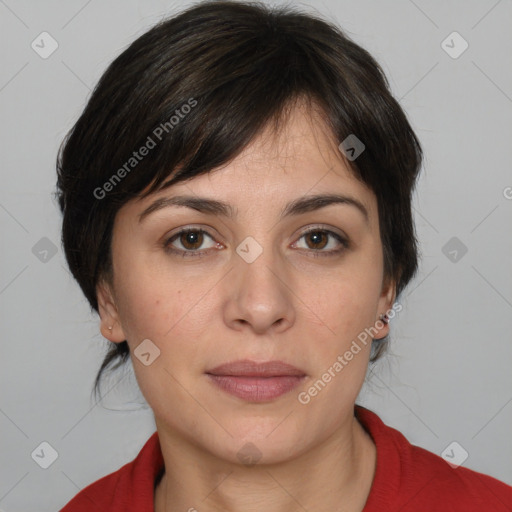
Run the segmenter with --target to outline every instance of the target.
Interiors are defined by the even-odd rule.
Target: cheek
[[[129,343],[134,344],[140,339],[151,339],[167,325],[167,331],[171,326],[171,320],[180,313],[176,309],[181,302],[181,291],[177,290],[177,283],[175,278],[163,267],[161,262],[156,262],[153,254],[142,251],[135,251],[131,245],[119,243],[115,248],[114,255],[115,268],[114,270],[116,291],[119,298],[117,305],[123,329]]]
[[[158,346],[166,360],[173,362],[187,357],[192,358],[200,355],[200,347],[194,341],[204,339],[205,334],[213,324],[215,315],[219,315],[216,294],[208,292],[214,290],[215,280],[193,278],[189,279],[182,272],[156,265],[138,265],[134,262],[121,275],[127,276],[117,286],[120,298],[118,309],[123,329],[132,352],[143,339],[150,339]]]
[[[190,290],[178,288],[176,284],[166,285],[163,280],[128,280],[124,284],[123,300],[119,310],[124,331],[129,345],[132,362],[139,386],[150,406],[156,410],[164,410],[170,402],[178,404],[182,401],[186,401],[187,397],[178,382],[187,388],[192,388],[191,378],[203,371],[205,346],[203,340],[212,319],[207,317],[209,307],[208,295],[198,302],[203,294],[197,288]],[[150,365],[146,366],[138,359],[136,350],[140,343],[148,338],[159,350],[158,355]]]
[[[314,311],[318,311],[318,315],[340,340],[347,340],[355,336],[363,329],[373,324],[381,291],[382,277],[377,264],[373,268],[365,266],[351,267],[337,273],[330,277],[329,283],[319,287],[309,286],[306,294],[314,303]]]
[[[132,269],[129,273],[127,272],[121,275],[127,276],[117,286],[119,293],[118,311],[124,332],[130,345],[134,345],[141,339],[154,337],[155,333],[158,329],[159,324],[169,322],[173,309],[161,295],[160,291],[152,280],[136,269]],[[170,318],[165,318],[162,316],[166,311]]]
[[[132,345],[145,338],[153,339],[158,345],[167,337],[172,337],[173,333],[184,326],[187,313],[187,306],[190,302],[180,289],[175,289],[175,285],[170,284],[166,286],[160,281],[146,281],[138,279],[135,281],[129,281],[123,284],[122,299],[118,308],[124,331],[128,341]]]

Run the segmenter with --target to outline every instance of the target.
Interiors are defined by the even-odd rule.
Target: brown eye
[[[312,249],[323,249],[327,245],[329,237],[327,233],[323,231],[311,231],[305,235],[305,240],[311,240],[311,245],[307,242],[308,247]]]
[[[180,242],[185,249],[190,250],[196,250],[202,245],[203,241],[203,232],[199,231],[187,231],[181,233],[179,238]]]
[[[298,249],[307,250],[312,256],[334,256],[338,255],[350,247],[347,240],[339,234],[327,229],[314,228],[304,232],[297,242],[292,245]]]
[[[214,247],[220,248],[220,244],[216,242],[209,233],[201,229],[192,229],[188,228],[180,231],[168,239],[164,244],[164,248],[167,252],[180,255],[184,257],[193,256],[201,256]],[[209,238],[211,242],[209,246],[203,247]]]

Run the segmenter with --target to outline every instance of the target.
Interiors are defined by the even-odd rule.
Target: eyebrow
[[[139,216],[139,222],[142,222],[147,216],[156,211],[172,206],[187,207],[193,209],[202,213],[215,215],[233,219],[236,215],[233,206],[227,203],[210,198],[193,196],[180,195],[178,196],[161,198],[156,200],[143,211]],[[360,201],[353,197],[337,194],[319,194],[317,195],[310,195],[299,198],[287,204],[282,211],[280,215],[280,219],[291,216],[295,216],[320,209],[335,204],[344,204],[355,207],[365,218],[366,224],[369,220],[368,210]]]

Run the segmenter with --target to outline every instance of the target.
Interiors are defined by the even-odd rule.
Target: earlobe
[[[96,289],[100,319],[100,330],[103,336],[110,341],[117,343],[127,340],[122,328],[117,308],[110,285],[102,280],[97,286]]]

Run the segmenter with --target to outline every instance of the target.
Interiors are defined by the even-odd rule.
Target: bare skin
[[[127,339],[138,384],[154,413],[166,469],[165,475],[155,491],[155,512],[264,511],[361,512],[369,494],[375,470],[376,450],[373,441],[354,417],[353,408],[365,377],[370,351],[370,342],[305,405],[298,400],[299,393],[308,390],[336,361],[364,329],[374,325],[381,314],[391,309],[395,296],[395,283],[385,280],[376,196],[354,177],[321,119],[299,105],[294,109],[279,137],[264,132],[228,165],[125,205],[116,216],[113,239],[114,282],[98,284],[102,334],[115,344]],[[205,372],[217,365],[242,358],[261,362],[280,359],[303,370],[306,376],[300,387],[265,403],[255,403],[227,394],[211,383]],[[233,205],[233,219],[176,205],[153,211],[139,222],[139,216],[155,199],[180,195],[207,197]],[[292,201],[317,194],[340,194],[363,204],[367,216],[350,202],[335,203],[293,216],[279,218],[284,207]],[[146,367],[133,352],[147,338],[160,349],[160,356]],[[246,237],[252,237],[264,251],[250,264],[235,251]],[[240,460],[239,452],[248,442],[257,447],[261,459],[249,466]],[[193,246],[185,236],[172,237],[185,227],[206,230]],[[387,336],[389,326],[381,324],[376,338]],[[338,234],[348,241],[347,247],[324,230]],[[303,234],[312,226],[318,235]],[[169,246],[177,252],[167,252],[164,244],[170,240]]]

